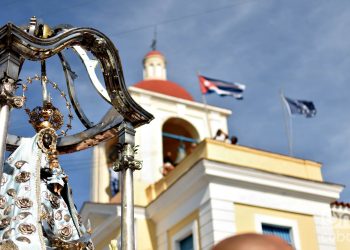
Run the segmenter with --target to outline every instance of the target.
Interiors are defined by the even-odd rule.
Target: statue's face
[[[45,147],[45,148],[49,149],[53,141],[52,135],[48,133],[45,133],[43,136],[43,144]]]
[[[55,160],[52,160],[50,166],[54,168],[58,168],[59,167],[59,163],[57,159],[53,159]]]

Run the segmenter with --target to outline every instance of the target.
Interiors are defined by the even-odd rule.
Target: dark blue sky
[[[27,24],[30,17],[34,15],[53,26],[63,23],[97,28],[111,38],[119,50],[128,87],[142,79],[142,58],[149,51],[155,24],[158,31],[158,49],[164,53],[168,62],[168,78],[180,84],[188,90],[197,101],[201,100],[196,72],[215,78],[244,83],[247,87],[244,101],[238,101],[228,97],[224,98],[213,95],[207,98],[209,104],[231,109],[233,113],[229,122],[229,133],[239,136],[239,144],[284,154],[289,153],[279,93],[281,89],[289,97],[314,101],[318,112],[316,117],[309,119],[299,116],[293,117],[294,155],[298,157],[322,162],[324,176],[326,181],[349,185],[350,141],[349,85],[350,75],[350,48],[348,27],[350,27],[350,2],[345,0],[341,1],[317,0],[270,0],[186,1],[182,0],[134,1],[90,1],[86,0],[58,1],[28,1],[8,0],[2,2],[1,24],[12,22],[18,25]],[[91,150],[63,157],[62,164],[70,177],[78,207],[89,198]],[[72,67],[78,74],[80,98],[92,119],[97,122],[107,107],[85,82],[86,78],[83,68],[77,59],[72,59]],[[33,134],[21,112],[16,111],[12,114],[11,131],[28,136]],[[63,75],[57,64],[57,59],[52,59],[48,67],[49,79],[63,83]],[[38,73],[39,67],[27,62],[20,78]],[[350,189],[346,188],[341,197],[346,201],[350,201]],[[75,120],[75,131],[82,129]],[[32,108],[35,103],[28,103]]]

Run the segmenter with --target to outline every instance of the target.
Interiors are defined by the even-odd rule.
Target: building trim
[[[339,198],[339,193],[343,190],[343,185],[332,184],[314,181],[293,177],[286,176],[250,168],[240,167],[230,165],[222,163],[213,162],[208,160],[203,160],[203,164],[205,168],[205,175],[228,180],[232,180],[254,184],[261,186],[271,187],[277,190],[295,191],[295,192],[307,194],[317,197],[324,198],[320,200],[328,200],[329,203]]]

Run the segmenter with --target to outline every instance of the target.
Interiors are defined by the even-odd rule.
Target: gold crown
[[[43,106],[38,106],[33,109],[34,110],[25,109],[25,110],[29,117],[29,121],[37,132],[38,132],[42,129],[47,128],[51,128],[55,130],[57,130],[61,128],[63,124],[64,120],[62,113],[55,107],[53,105],[51,102],[45,102]]]

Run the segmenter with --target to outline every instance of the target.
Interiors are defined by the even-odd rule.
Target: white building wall
[[[328,209],[324,207],[323,211],[325,211],[325,214],[321,215],[319,214],[314,216],[314,221],[316,226],[317,238],[319,245],[319,250],[334,250],[336,249],[336,245],[334,232],[333,227],[333,220],[331,215],[331,211],[327,212],[330,207],[328,205]]]
[[[235,229],[235,224],[234,207],[232,203],[224,200],[210,199],[204,204],[200,207],[200,213],[199,217],[200,223],[200,231],[201,245],[203,250],[207,250],[211,249],[214,244],[234,234],[236,230]]]
[[[156,133],[161,127],[161,122],[157,115],[159,112],[157,106],[152,104],[152,100],[150,96],[137,94],[132,96],[142,107],[154,115],[155,119],[149,124],[144,125],[136,129],[135,144],[139,146],[136,158],[141,160],[143,162],[141,170],[135,172],[135,180],[139,180],[148,183],[152,183],[162,177],[160,169],[162,165],[163,158],[162,145],[162,137],[161,133]]]

